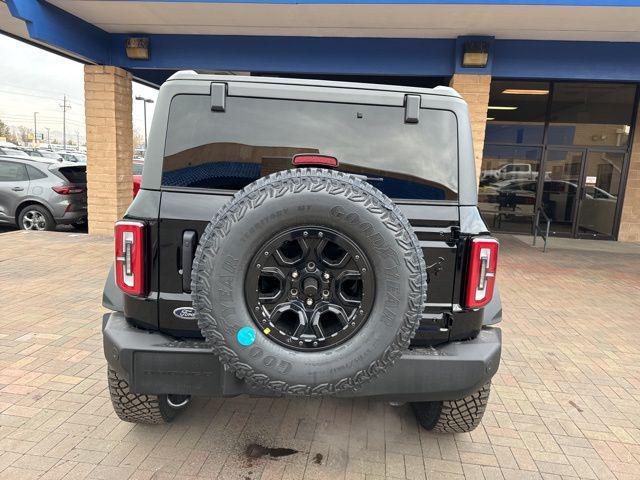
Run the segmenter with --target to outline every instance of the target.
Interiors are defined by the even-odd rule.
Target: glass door
[[[616,215],[618,204],[619,193],[621,186],[622,173],[625,156],[623,152],[602,151],[587,149],[584,171],[581,185],[579,207],[577,215],[577,221],[576,236],[583,238],[613,238]]]
[[[540,180],[542,184],[537,188],[540,193],[539,204],[544,211],[551,220],[551,231],[553,235],[562,236],[573,236],[575,229],[578,212],[579,195],[585,155],[585,149],[575,149],[549,148],[546,153]]]

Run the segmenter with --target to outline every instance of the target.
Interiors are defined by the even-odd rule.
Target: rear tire
[[[416,417],[421,426],[427,430],[442,433],[460,433],[469,432],[475,429],[480,423],[485,412],[489,397],[491,383],[487,382],[480,390],[460,399],[447,401],[423,402],[416,402],[412,404]]]
[[[34,204],[23,207],[18,216],[18,225],[20,229],[25,230],[47,231],[55,229],[56,223],[53,217],[47,208],[41,205]]]
[[[134,423],[149,424],[164,424],[172,421],[176,415],[178,411],[186,407],[188,403],[188,398],[179,402],[173,402],[178,407],[172,407],[168,401],[168,395],[158,395],[136,394],[130,392],[129,384],[126,380],[119,376],[115,370],[108,368],[108,383],[110,395],[114,410],[121,420]]]

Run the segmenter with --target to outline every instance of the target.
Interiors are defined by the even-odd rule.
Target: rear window
[[[170,187],[238,190],[262,176],[291,167],[292,156],[301,153],[317,153],[338,158],[340,170],[368,176],[370,183],[392,198],[443,200],[457,199],[457,121],[451,111],[422,109],[419,124],[404,123],[404,107],[395,107],[271,99],[228,97],[225,112],[211,111],[209,97],[200,95],[179,95],[173,98],[170,108],[163,169],[162,186]]]
[[[58,169],[58,172],[71,183],[82,184],[86,184],[86,166],[75,166],[73,167],[63,167]]]

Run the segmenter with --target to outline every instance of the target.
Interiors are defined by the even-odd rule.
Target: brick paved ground
[[[499,275],[505,307],[503,364],[495,380],[489,408],[482,426],[469,435],[435,435],[419,430],[408,407],[393,408],[378,402],[340,400],[196,399],[190,409],[170,426],[137,426],[119,421],[113,412],[107,395],[100,334],[101,288],[112,250],[111,242],[74,234],[11,232],[0,235],[0,479],[61,478],[167,479],[172,478],[333,478],[525,479],[640,479],[640,255],[554,250],[545,255],[509,237],[503,239],[503,252]],[[245,447],[254,441],[270,446],[293,448],[301,452],[276,460],[246,458]]]

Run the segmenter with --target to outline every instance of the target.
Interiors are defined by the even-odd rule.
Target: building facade
[[[105,234],[111,221],[121,215],[129,200],[130,130],[121,126],[130,124],[127,93],[132,77],[156,86],[179,69],[349,80],[419,86],[451,85],[458,90],[470,105],[479,185],[479,206],[488,225],[495,231],[531,233],[536,218],[550,219],[552,235],[640,242],[640,134],[636,134],[640,73],[640,0],[363,0],[347,1],[327,0],[149,1],[8,0],[0,5],[0,30],[86,62],[87,131],[89,159],[90,231]]]

